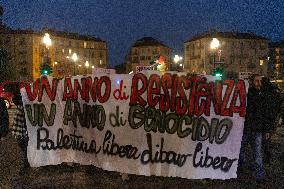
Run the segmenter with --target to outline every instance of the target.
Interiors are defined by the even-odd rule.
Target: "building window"
[[[27,69],[28,68],[23,67],[25,68],[21,68],[20,73],[21,76],[26,76],[28,74]]]
[[[5,41],[5,44],[9,44],[11,41],[11,37],[7,37]]]
[[[264,64],[264,60],[260,59],[259,61],[259,65],[262,66]]]
[[[64,49],[62,49],[62,53],[64,54]]]
[[[95,53],[93,52],[91,52],[91,58],[95,58]]]
[[[27,51],[25,50],[21,51],[19,51],[19,54],[22,55],[26,55],[27,53]]]
[[[60,51],[60,50],[56,48],[55,51],[56,56],[58,56]]]
[[[186,51],[189,51],[189,45],[186,45]]]
[[[26,42],[24,37],[22,37],[21,39],[20,37],[19,44],[20,45],[26,45]]]
[[[196,47],[199,48],[200,48],[200,41],[197,41],[196,43]]]
[[[154,48],[152,52],[153,55],[158,54],[158,52],[157,48]]]
[[[150,60],[151,60],[151,56],[148,56],[147,59]]]
[[[264,47],[266,47],[264,42],[261,42],[260,45],[260,49],[262,49],[262,50],[266,48]]]
[[[26,65],[27,63],[27,61],[23,60],[24,61],[20,61],[19,64],[22,65]]]
[[[95,47],[95,43],[91,43],[91,48],[94,48]]]
[[[145,60],[145,56],[141,56],[140,59],[141,60]]]
[[[233,41],[231,44],[231,49],[233,50],[235,47],[235,45]]]
[[[72,42],[70,41],[69,40],[68,44],[71,48],[72,45]]]
[[[133,63],[134,62],[138,62],[138,56],[137,58],[136,56],[132,58]]]
[[[64,41],[63,40],[59,40],[59,45],[62,46],[64,45]]]
[[[99,54],[99,58],[103,58],[103,53],[101,51]]]
[[[84,41],[84,48],[87,48],[87,42]]]

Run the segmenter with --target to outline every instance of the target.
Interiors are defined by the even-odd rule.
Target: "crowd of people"
[[[245,118],[244,129],[241,146],[238,165],[238,177],[241,175],[244,168],[247,163],[245,156],[248,145],[250,145],[252,149],[252,155],[254,162],[253,169],[255,173],[256,180],[260,182],[265,182],[266,178],[266,173],[264,167],[264,162],[269,164],[271,159],[270,144],[271,135],[274,133],[276,124],[275,124],[277,115],[280,111],[281,99],[281,94],[278,88],[273,85],[269,80],[269,79],[256,74],[257,75],[252,75],[249,81],[249,87],[247,95],[246,117]],[[24,154],[24,162],[23,171],[30,167],[27,157],[28,136],[22,99],[19,90],[14,96],[13,101],[17,107],[16,112],[12,126],[12,133],[18,141],[18,143]],[[5,102],[1,97],[0,99],[0,139],[2,140],[7,134],[9,130],[9,117]]]

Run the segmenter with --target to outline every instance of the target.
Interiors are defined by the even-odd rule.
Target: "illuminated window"
[[[87,42],[84,42],[84,48],[87,48]]]
[[[95,46],[95,44],[93,43],[91,43],[91,48],[94,48]]]
[[[260,65],[262,66],[264,64],[264,60],[260,60]]]

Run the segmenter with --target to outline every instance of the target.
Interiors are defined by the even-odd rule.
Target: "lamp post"
[[[178,63],[183,60],[183,57],[179,56],[180,55],[175,55],[173,61],[174,59],[175,67],[176,68],[180,68],[180,66],[183,70],[184,66],[183,63]]]
[[[73,69],[74,73],[73,73],[75,77],[76,73],[76,62],[78,59],[77,53],[73,53],[71,57],[74,62],[74,71]]]
[[[216,51],[219,47],[220,46],[220,42],[217,38],[213,38],[210,44],[210,47],[213,51],[213,68],[215,68],[215,55]]]
[[[52,42],[49,34],[47,33],[46,32],[42,40],[42,41],[45,46],[44,51],[44,55],[43,60],[41,66],[41,74],[47,75],[50,74],[51,70],[51,62],[49,56],[49,48],[52,44]]]
[[[86,75],[88,74],[89,62],[87,61],[85,62],[85,66],[86,70],[85,68],[86,72],[85,71]]]

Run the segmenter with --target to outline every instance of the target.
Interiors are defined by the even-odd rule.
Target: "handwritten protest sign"
[[[231,80],[221,81],[215,81],[213,77],[177,75],[169,73],[161,75],[157,73],[140,73],[132,75],[104,74],[86,77],[80,76],[58,80],[52,77],[42,78],[31,85],[26,85],[22,92],[25,109],[29,139],[28,150],[28,158],[31,166],[55,165],[64,162],[74,162],[87,165],[91,164],[109,171],[116,171],[133,174],[181,177],[192,179],[208,178],[225,179],[236,177],[237,163],[240,147],[244,121],[247,85],[243,80],[235,81]]]

